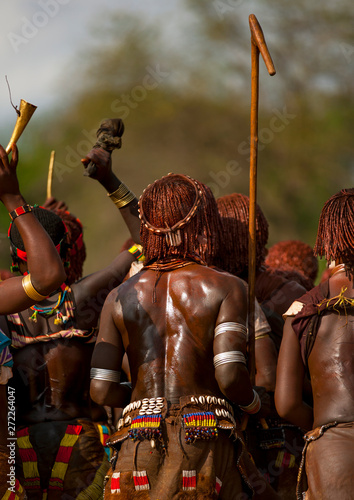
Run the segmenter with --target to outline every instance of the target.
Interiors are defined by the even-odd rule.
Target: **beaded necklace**
[[[206,263],[200,258],[195,256],[195,260],[188,260],[181,258],[173,258],[170,260],[163,262],[154,262],[151,264],[144,266],[143,270],[156,270],[154,289],[153,287],[153,294],[152,299],[153,303],[156,303],[156,289],[159,279],[164,272],[168,272],[194,264],[200,264],[206,266]]]
[[[149,269],[158,271],[160,273],[167,272],[187,266],[192,264],[196,264],[198,262],[192,261],[175,260],[175,261],[166,262],[162,263],[158,263],[156,262],[146,266],[145,265],[143,269],[145,270]]]
[[[42,316],[48,317],[52,315],[56,312],[56,317],[54,320],[54,325],[65,324],[68,320],[68,316],[65,316],[58,310],[63,303],[67,292],[70,289],[67,285],[59,294],[58,299],[55,305],[45,306],[41,307],[38,305],[34,305],[29,308],[35,312],[31,315],[29,319],[35,323],[37,322],[37,315],[39,314]]]

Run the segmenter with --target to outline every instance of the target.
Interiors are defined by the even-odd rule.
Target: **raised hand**
[[[42,206],[47,209],[52,211],[57,210],[68,210],[68,206],[67,205],[64,201],[60,200],[57,200],[57,199],[53,197],[48,197],[50,198],[47,198]]]
[[[111,152],[104,149],[100,147],[93,147],[86,157],[81,160],[85,168],[85,175],[95,179],[101,182],[110,177],[112,173],[112,165]],[[97,168],[88,168],[92,163]]]

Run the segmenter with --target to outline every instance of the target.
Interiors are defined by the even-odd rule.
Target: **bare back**
[[[89,371],[90,361],[93,349],[93,344],[84,344],[81,340],[71,339],[67,340],[56,340],[29,345],[15,353],[14,358],[16,368],[13,381],[16,388],[16,402],[18,406],[18,424],[27,425],[44,421],[54,421],[72,419],[82,417],[90,418],[89,393]]]
[[[345,310],[341,309],[335,312],[326,313],[321,319],[315,342],[308,361],[314,400],[314,427],[333,421],[343,422],[354,421],[354,376],[354,307]],[[342,287],[346,287],[345,296],[353,298],[354,294],[353,283],[346,278],[343,272],[330,278],[330,297],[334,297],[340,294]]]
[[[184,395],[205,393],[222,395],[216,381],[213,363],[213,351],[214,329],[217,322],[230,321],[245,322],[246,300],[245,289],[239,278],[193,263],[188,266],[158,275],[155,270],[144,270],[126,282],[111,294],[113,320],[120,333],[129,360],[133,389],[132,400],[145,397],[164,396],[170,400]],[[229,295],[233,296],[232,307],[222,307]]]

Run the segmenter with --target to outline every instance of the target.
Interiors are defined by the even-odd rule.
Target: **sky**
[[[101,0],[97,1],[87,0],[12,0],[7,2],[2,2],[0,9],[0,25],[1,29],[0,52],[1,67],[0,80],[0,90],[1,128],[7,120],[16,122],[16,114],[10,103],[7,79],[10,87],[13,104],[19,107],[20,100],[23,99],[37,106],[36,115],[49,109],[63,89],[58,89],[58,82],[61,76],[76,53],[85,46],[85,42],[90,38],[90,27],[93,23],[99,23],[100,16],[107,15],[107,11],[117,11],[137,13],[146,21],[156,21],[171,29],[172,23],[178,16],[183,19],[183,0]]]

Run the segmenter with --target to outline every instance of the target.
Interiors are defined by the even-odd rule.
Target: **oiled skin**
[[[284,330],[284,335],[279,357],[277,375],[276,402],[279,413],[293,423],[307,430],[333,421],[344,422],[352,421],[354,417],[354,401],[353,397],[354,383],[354,320],[353,311],[348,309],[346,315],[342,308],[340,315],[336,312],[325,313],[321,320],[315,342],[308,360],[313,396],[313,410],[302,402],[302,379],[304,372],[304,368],[301,358],[299,343],[291,326],[291,318],[287,318]],[[346,288],[345,296],[354,298],[353,282],[346,277],[344,271],[330,278],[330,297],[334,297],[341,293],[342,287]]]
[[[286,320],[284,335],[279,357],[276,391],[276,403],[279,414],[308,431],[314,429],[309,435],[310,440],[307,447],[305,465],[307,485],[298,484],[299,492],[306,491],[306,498],[310,500],[340,498],[344,500],[353,498],[354,478],[352,474],[354,433],[354,402],[353,398],[354,382],[354,323],[353,308],[345,310],[326,312],[321,319],[315,342],[308,360],[313,396],[313,409],[306,405],[302,399],[302,383],[304,372],[299,343],[291,326],[291,317]],[[345,297],[354,298],[353,281],[346,277],[343,271],[329,278],[330,297],[337,297],[344,289]],[[325,430],[323,434],[319,431],[321,425]]]
[[[336,313],[327,314],[322,318],[320,327],[309,360],[309,367],[314,398],[314,427],[316,427],[335,420],[339,422],[346,422],[354,420],[354,400],[353,396],[354,384],[354,310],[348,311],[346,316],[342,310],[340,316]],[[345,295],[354,298],[353,284],[342,273],[330,279],[330,295],[335,296],[339,294],[343,286],[348,288]]]
[[[169,400],[192,394],[206,394],[225,395],[235,402],[246,405],[252,401],[253,395],[247,368],[241,363],[224,364],[215,370],[211,359],[217,353],[232,350],[238,350],[246,354],[246,339],[242,334],[233,332],[225,333],[214,338],[214,328],[218,324],[229,320],[245,324],[247,311],[247,297],[242,282],[237,278],[197,264],[192,264],[183,268],[163,273],[156,284],[156,270],[144,270],[125,282],[108,296],[102,312],[100,329],[92,360],[93,367],[119,370],[124,352],[128,354],[133,390],[132,401],[148,397],[164,396]],[[119,384],[93,379],[91,385],[91,396],[97,403],[119,406],[121,395]],[[157,302],[153,302],[154,284]]]

